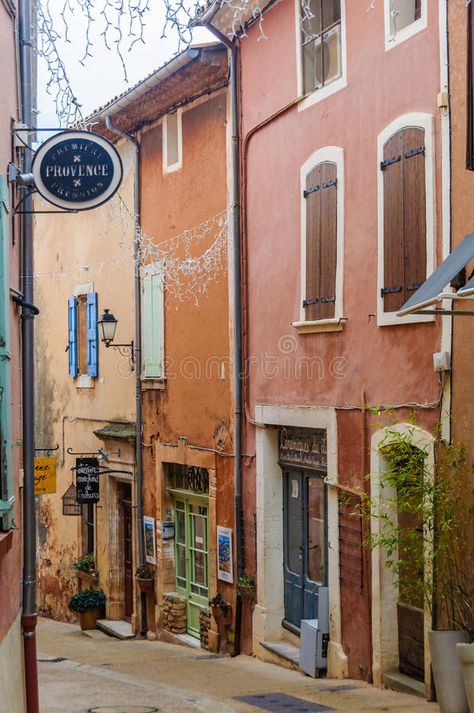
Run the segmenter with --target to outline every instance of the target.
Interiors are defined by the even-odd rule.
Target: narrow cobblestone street
[[[388,711],[392,713],[438,713],[438,706],[409,695],[378,689],[359,681],[314,680],[295,671],[291,671],[244,656],[233,659],[210,655],[201,650],[158,642],[129,640],[120,641],[96,631],[93,638],[82,634],[79,627],[42,619],[38,631],[41,713],[151,713],[158,710],[168,713],[186,713],[194,711],[205,713],[256,713],[260,710],[301,712],[326,711],[353,713]],[[238,698],[245,696],[260,696],[258,708]],[[285,694],[278,701],[277,694]]]

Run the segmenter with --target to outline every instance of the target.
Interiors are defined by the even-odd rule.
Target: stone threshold
[[[406,693],[420,697],[425,699],[425,688],[424,683],[408,676],[397,671],[394,671],[383,674],[383,684],[385,687],[398,692]]]
[[[112,620],[102,619],[97,621],[97,627],[106,633],[122,640],[131,639],[135,638],[132,628],[131,623],[121,620]]]
[[[299,667],[299,649],[294,645],[286,641],[280,640],[275,641],[261,641],[260,645],[267,650],[285,660],[293,664],[297,667]]]

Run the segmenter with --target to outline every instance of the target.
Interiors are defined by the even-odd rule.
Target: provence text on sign
[[[63,131],[43,143],[37,151],[34,158],[32,168],[36,188],[42,197],[52,204],[64,209],[85,210],[97,207],[111,198],[121,183],[123,171],[121,160],[114,146],[100,134],[86,131]]]
[[[97,458],[76,458],[76,488],[77,492],[76,496],[77,502],[82,504],[98,502],[100,500],[99,479],[99,463]]]

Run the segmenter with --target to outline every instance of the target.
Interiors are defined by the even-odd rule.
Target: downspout
[[[243,437],[242,418],[242,387],[243,373],[242,340],[241,264],[240,175],[240,144],[238,110],[238,46],[210,24],[206,24],[207,29],[230,50],[230,77],[229,81],[231,105],[231,153],[232,193],[231,197],[232,213],[234,286],[234,326],[235,424],[234,501],[235,517],[237,580],[242,576],[244,569],[242,498],[242,441]],[[235,629],[234,657],[240,653],[241,637],[242,603],[241,598],[237,593]]]
[[[39,713],[39,703],[36,642],[36,521],[34,483],[34,456],[35,450],[34,415],[34,311],[30,306],[34,302],[33,277],[33,221],[32,214],[33,204],[31,193],[25,188],[27,192],[24,203],[25,212],[22,217],[22,291],[25,304],[22,309],[22,352],[23,462],[24,478],[23,501],[23,571],[22,594],[22,615],[21,620],[24,649],[26,700],[28,713]],[[33,122],[33,38],[32,33],[33,17],[31,0],[19,0],[19,27],[21,94],[21,121],[31,129]],[[23,151],[23,171],[26,175],[31,172],[32,156],[30,133],[27,139],[29,147]]]
[[[107,128],[116,135],[132,143],[134,147],[135,157],[134,188],[134,267],[135,275],[134,279],[135,295],[135,398],[136,402],[135,431],[136,485],[137,489],[136,498],[137,524],[138,554],[139,566],[143,566],[145,562],[145,557],[143,523],[143,479],[142,456],[142,427],[143,423],[142,412],[141,372],[142,366],[141,301],[141,290],[140,273],[137,267],[139,263],[139,237],[141,226],[141,206],[140,173],[141,165],[140,142],[135,136],[122,131],[113,125],[110,116],[106,116],[105,121]],[[146,633],[146,593],[141,593],[142,619],[142,634]]]

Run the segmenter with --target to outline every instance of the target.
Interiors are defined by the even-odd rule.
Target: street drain
[[[130,706],[101,706],[88,709],[88,713],[155,713],[161,710],[155,707],[141,706],[132,705]]]
[[[318,703],[295,697],[280,693],[270,693],[268,694],[259,694],[253,695],[235,696],[234,699],[271,712],[272,713],[288,713],[291,711],[294,713],[312,713],[328,711],[334,711],[335,709]]]
[[[56,657],[58,658],[44,659],[38,659],[38,662],[45,663],[57,663],[62,662],[67,660],[67,658],[61,657]]]

